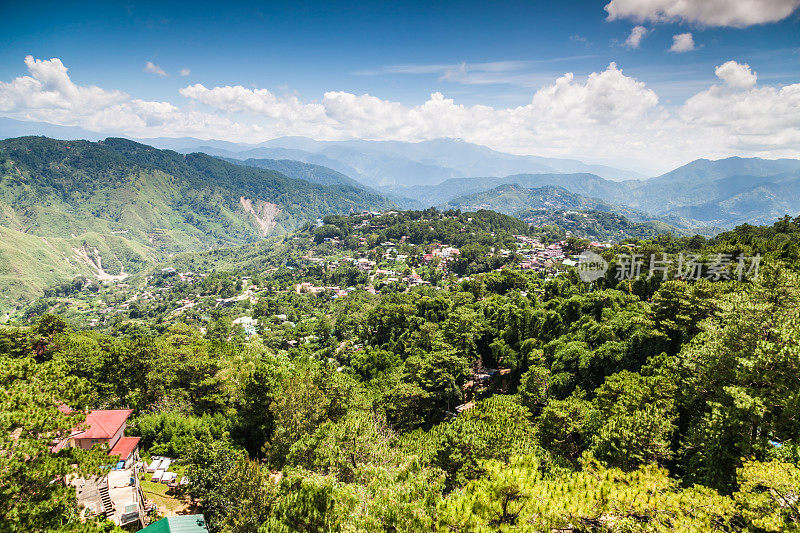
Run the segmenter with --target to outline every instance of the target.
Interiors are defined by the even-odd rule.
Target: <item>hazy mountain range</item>
[[[389,197],[394,203],[403,208],[417,208],[450,204],[460,196],[483,192],[504,184],[515,183],[525,188],[562,187],[573,193],[607,202],[624,214],[624,207],[640,211],[683,228],[731,227],[740,223],[769,224],[781,215],[800,213],[800,161],[792,159],[773,160],[734,157],[715,161],[700,159],[659,176],[647,179],[635,172],[568,160],[506,154],[480,146],[452,139],[441,139],[417,143],[381,141],[318,141],[301,137],[283,137],[254,146],[233,145],[223,142],[210,143],[192,139],[152,140],[155,144],[168,142],[182,152],[197,150],[235,160],[246,160],[248,165],[257,165],[257,159],[290,159],[329,168]],[[501,204],[486,203],[486,207],[508,213]]]
[[[785,214],[796,214],[800,208],[799,194],[800,161],[730,158],[717,161],[698,160],[656,177],[646,179],[632,171],[587,164],[573,160],[504,154],[485,147],[451,139],[441,139],[417,143],[389,141],[318,141],[303,137],[282,137],[265,142],[248,144],[190,138],[161,138],[144,140],[147,144],[184,153],[201,152],[250,166],[276,170],[288,176],[324,185],[334,184],[365,187],[382,195],[400,208],[420,208],[445,205],[458,197],[489,190],[512,182],[526,188],[562,187],[573,193],[602,200],[618,208],[625,206],[685,227],[698,226],[730,227],[743,222],[768,223]],[[83,135],[96,138],[98,134],[73,128],[0,119],[0,136],[38,130],[69,138]]]
[[[588,164],[576,160],[514,155],[495,151],[485,147],[453,139],[439,139],[414,143],[391,141],[318,141],[302,137],[282,137],[251,147],[242,144],[237,151],[225,144],[212,144],[192,139],[183,139],[183,144],[174,140],[148,139],[143,142],[183,152],[201,151],[213,155],[238,159],[290,159],[327,166],[372,187],[399,187],[415,185],[432,185],[451,178],[520,173],[567,172],[591,172],[613,180],[636,179],[644,176],[633,171]]]
[[[300,138],[286,138],[236,152],[242,146],[223,142],[206,143],[206,153],[178,153],[115,137],[99,141],[59,141],[43,137],[24,137],[0,141],[0,287],[6,297],[0,307],[41,292],[41,288],[83,274],[106,280],[141,271],[174,253],[237,245],[284,232],[327,214],[394,208],[457,208],[462,210],[489,209],[521,217],[532,210],[613,212],[655,231],[714,233],[712,228],[726,228],[742,223],[767,224],[786,214],[800,214],[800,161],[732,158],[717,161],[699,160],[652,179],[613,181],[591,172],[553,172],[549,164],[569,168],[565,161],[510,156],[457,141],[445,140],[422,143],[384,143],[368,142],[322,143]],[[504,172],[524,163],[548,168],[547,172],[517,173],[493,177],[464,177],[459,174]],[[389,175],[390,171],[401,184],[371,188],[367,176]],[[330,164],[286,158],[249,157],[264,153],[301,156]],[[187,152],[187,138],[162,141]],[[356,165],[361,169],[352,174],[343,171]],[[232,153],[237,156],[223,161],[219,156]],[[268,146],[280,142],[286,147]]]

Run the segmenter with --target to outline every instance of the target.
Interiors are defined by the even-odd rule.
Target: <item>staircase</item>
[[[105,516],[111,515],[114,511],[113,504],[110,498],[107,484],[102,484],[98,489],[103,507]]]

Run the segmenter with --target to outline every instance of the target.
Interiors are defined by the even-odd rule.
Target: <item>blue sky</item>
[[[626,77],[642,83],[658,97],[657,109],[679,117],[687,100],[720,81],[714,69],[730,60],[757,71],[758,85],[779,89],[800,82],[800,13],[797,0],[752,0],[756,3],[785,4],[783,11],[765,14],[757,5],[751,12],[741,12],[734,0],[709,0],[717,9],[685,13],[669,7],[675,0],[655,0],[665,5],[661,13],[646,14],[637,0],[615,0],[620,16],[609,21],[608,1],[540,2],[348,2],[346,6],[318,2],[216,3],[131,2],[88,2],[72,5],[59,2],[4,2],[0,7],[4,30],[0,36],[0,82],[10,83],[29,74],[23,59],[59,59],[75,86],[94,86],[150,102],[168,102],[178,107],[222,115],[234,122],[264,123],[263,136],[286,133],[333,135],[330,130],[286,126],[287,118],[268,111],[265,119],[253,118],[252,109],[225,109],[179,91],[197,83],[206,88],[241,86],[249,90],[264,90],[279,99],[292,94],[305,106],[319,102],[327,91],[370,96],[411,109],[424,104],[437,91],[462,106],[488,106],[499,111],[529,105],[536,92],[553,85],[564,73],[573,73],[575,85],[592,73],[603,73],[613,61]],[[0,92],[0,115],[40,121],[44,114],[3,104]],[[52,120],[96,130],[102,124],[74,114]],[[669,51],[677,35],[690,33],[693,49],[682,52]],[[634,27],[642,26],[644,35],[637,48],[624,44]],[[210,128],[203,136],[236,139],[245,134]],[[338,128],[338,136],[377,137],[373,132]],[[547,155],[582,155],[556,142]],[[718,150],[748,152],[745,141]],[[167,75],[144,72],[147,61]],[[534,151],[523,146],[507,146],[511,151]],[[426,135],[417,131],[406,140],[419,140]],[[596,159],[604,153],[595,147],[591,155]],[[285,122],[274,129],[270,121]],[[784,155],[784,147],[778,147],[775,154]]]

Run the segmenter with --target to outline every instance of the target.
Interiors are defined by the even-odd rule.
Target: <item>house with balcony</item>
[[[87,450],[99,445],[105,447],[110,463],[103,467],[98,475],[87,477],[74,477],[68,481],[76,490],[77,500],[84,514],[104,516],[119,526],[125,526],[136,523],[143,526],[145,514],[145,499],[139,483],[139,474],[143,466],[139,456],[139,437],[128,437],[124,435],[128,419],[133,411],[129,409],[122,410],[92,410],[86,415],[86,419],[65,438],[56,443],[53,449],[54,453],[69,446]],[[70,412],[68,407],[60,407],[63,412]]]

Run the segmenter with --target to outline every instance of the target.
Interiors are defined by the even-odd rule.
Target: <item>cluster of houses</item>
[[[457,248],[449,246],[443,246],[437,243],[432,245],[432,250],[428,253],[422,255],[422,260],[425,264],[429,264],[439,258],[438,269],[446,270],[449,263],[460,258],[460,250]]]
[[[326,291],[330,291],[334,297],[345,297],[355,290],[354,286],[343,289],[338,286],[317,286],[310,282],[303,282],[301,283],[295,284],[294,289],[297,294],[302,294],[306,293],[311,294],[318,294]]]
[[[567,243],[563,241],[547,245],[543,244],[540,240],[530,237],[522,235],[515,235],[518,247],[516,252],[524,258],[519,265],[521,269],[540,271],[553,267],[557,261],[561,261],[565,259],[565,253],[563,247]]]
[[[106,447],[109,464],[103,467],[93,476],[72,476],[65,481],[76,489],[76,497],[83,517],[103,516],[121,528],[144,527],[144,531],[154,533],[160,531],[187,531],[208,532],[202,515],[189,515],[161,520],[147,527],[149,511],[154,508],[153,504],[148,505],[138,477],[144,472],[153,473],[151,481],[177,485],[177,474],[168,471],[173,460],[163,457],[153,457],[149,466],[139,456],[139,438],[125,435],[128,420],[133,411],[129,409],[113,410],[91,410],[86,414],[85,421],[75,428],[66,436],[57,440],[50,449],[54,453],[72,447],[87,450],[99,445]],[[69,407],[62,406],[58,409],[65,414],[73,412]],[[190,481],[184,476],[179,483],[185,486]]]
[[[543,271],[559,266],[573,267],[577,264],[578,256],[574,255],[568,256],[564,249],[567,244],[567,241],[561,241],[547,245],[543,244],[537,239],[531,237],[519,235],[515,235],[518,245],[517,253],[523,257],[523,259],[518,266],[522,269],[526,269],[536,271]],[[608,243],[595,242],[588,243],[591,248],[608,248],[613,245]]]

